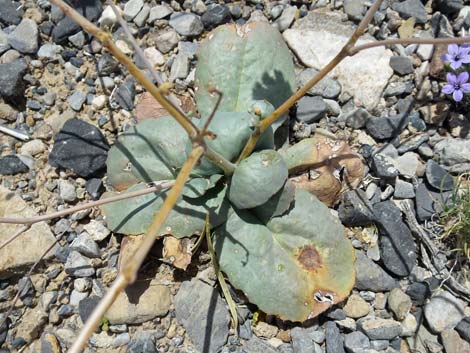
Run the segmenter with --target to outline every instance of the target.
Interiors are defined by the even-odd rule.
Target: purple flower
[[[450,63],[451,68],[455,70],[459,69],[464,63],[470,63],[470,47],[461,47],[455,44],[450,44],[448,47],[448,53],[443,56],[443,60]]]
[[[464,93],[470,93],[470,83],[467,83],[469,79],[469,73],[463,72],[457,75],[457,76],[451,73],[447,73],[447,81],[449,83],[445,85],[442,89],[442,93],[447,94],[452,94],[453,98],[456,102],[460,102],[463,98]]]

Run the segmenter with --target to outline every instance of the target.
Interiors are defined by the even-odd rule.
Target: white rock
[[[133,50],[131,46],[125,40],[119,39],[115,42],[116,45],[124,54],[129,55],[133,53]]]
[[[283,35],[289,46],[305,65],[320,70],[337,54],[349,39],[356,26],[342,22],[340,15],[325,12],[320,10],[311,12],[305,17],[295,23],[294,28],[285,30]],[[347,93],[353,97],[356,105],[372,109],[378,104],[382,93],[393,73],[389,63],[392,52],[382,47],[378,47],[360,52],[354,56],[347,58],[331,73],[332,77],[336,77],[342,86],[343,93]],[[358,45],[376,41],[370,35],[364,35],[358,41]]]
[[[144,50],[144,55],[149,61],[152,65],[153,67],[157,66],[161,66],[165,63],[165,59],[162,53],[155,48],[153,47],[149,47]]]
[[[20,153],[29,155],[34,156],[40,153],[41,153],[47,149],[47,147],[41,140],[35,139],[36,140],[29,141],[24,144],[21,148]]]
[[[143,6],[144,2],[143,0],[131,0],[126,3],[124,7],[124,11],[123,15],[124,19],[128,21],[132,21],[137,15],[139,13]]]
[[[98,22],[102,27],[115,25],[117,22],[117,18],[112,8],[108,5],[109,6],[106,6],[100,18],[99,18]],[[117,7],[119,12],[122,14],[122,12],[119,7]]]
[[[433,296],[430,302],[425,305],[424,312],[425,317],[430,329],[435,333],[439,333],[445,330],[453,329],[464,317],[464,307],[461,301],[455,297],[450,293],[446,291],[441,291],[441,292]]]
[[[105,105],[107,101],[107,99],[106,95],[98,95],[100,96],[95,96],[92,101],[92,107],[96,110],[101,110]]]
[[[45,250],[54,244],[56,240],[49,227],[45,222],[39,222],[32,225],[30,229],[22,233],[20,237],[1,249],[0,250],[0,276],[8,275],[24,269],[39,260]],[[37,215],[35,211],[29,207],[23,199],[19,196],[0,185],[0,217],[11,217],[15,218],[32,217]],[[18,232],[22,225],[0,223],[0,243],[2,243],[12,235]],[[44,258],[48,259],[54,256],[57,245],[55,245]]]
[[[101,241],[103,240],[111,233],[110,230],[105,227],[104,224],[96,220],[91,220],[88,224],[84,226],[84,230],[91,236],[93,240],[97,241]]]

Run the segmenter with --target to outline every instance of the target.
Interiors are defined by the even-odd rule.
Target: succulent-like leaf
[[[176,177],[177,169],[181,167],[187,157],[186,146],[189,140],[185,131],[172,117],[167,116],[156,119],[146,119],[130,129],[120,136],[109,152],[107,161],[108,175],[108,182],[117,190],[124,190],[141,181],[146,182],[171,179]]]
[[[192,178],[187,181],[186,186],[183,190],[183,195],[189,198],[197,198],[203,196],[209,189],[214,188],[216,184],[223,176],[219,174],[215,174],[207,178]]]
[[[252,22],[241,26],[231,24],[220,26],[208,35],[208,40],[202,43],[197,53],[198,59],[195,77],[195,96],[200,115],[205,116],[210,114],[217,98],[211,92],[214,87],[224,94],[219,110],[224,111],[248,111],[254,101],[265,99],[277,108],[295,91],[295,74],[292,56],[279,31],[266,22]],[[275,122],[274,130],[281,125],[287,115]]]
[[[264,222],[268,222],[271,218],[282,215],[288,211],[292,204],[294,200],[295,196],[295,187],[293,183],[287,180],[283,187],[275,194],[265,203],[252,209],[252,210],[260,220]]]
[[[281,189],[288,177],[288,170],[286,165],[280,154],[273,150],[264,150],[259,152],[256,152],[240,162],[236,168],[233,175],[229,191],[229,199],[236,207],[241,209],[252,208],[263,204],[268,201],[271,197]]]
[[[230,206],[228,201],[225,197],[227,186],[220,185],[207,191],[202,197],[196,198],[191,198],[181,197],[171,212],[159,236],[169,234],[178,238],[190,236],[194,234],[200,234],[204,226],[206,214],[209,213],[209,216],[211,225],[217,226],[225,222],[229,212]],[[108,227],[115,232],[126,234],[138,234],[145,233],[153,220],[154,215],[160,208],[166,196],[167,192],[159,192],[161,193],[149,194],[103,205],[101,208],[106,218]],[[124,193],[140,190],[147,186],[144,184],[138,184],[127,189]],[[114,195],[114,193],[107,193],[104,197]]]
[[[342,301],[349,293],[353,286],[355,278],[354,265],[354,251],[350,242],[345,236],[344,229],[337,218],[313,195],[304,190],[296,190],[294,206],[283,216],[273,218],[265,223],[259,220],[251,210],[235,210],[224,225],[215,231],[215,247],[221,269],[225,272],[233,285],[244,292],[252,303],[256,304],[264,312],[276,315],[285,320],[303,321],[316,316],[327,309],[333,304]]]
[[[217,136],[212,140],[206,138],[207,145],[214,150],[230,161],[234,160],[238,157],[257,124],[259,123],[259,116],[246,112],[222,112],[218,111],[215,114],[209,126],[209,130]],[[220,168],[215,165],[206,158],[202,158],[200,163],[194,170],[195,174],[210,175],[221,172]],[[207,117],[203,117],[197,124],[200,128],[205,124]],[[187,150],[191,150],[191,144],[188,142]]]

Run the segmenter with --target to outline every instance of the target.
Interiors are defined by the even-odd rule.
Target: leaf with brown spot
[[[345,235],[344,229],[337,217],[333,216],[328,208],[313,195],[302,189],[296,189],[294,205],[283,215],[262,222],[252,210],[235,210],[224,225],[215,230],[215,248],[221,269],[226,273],[232,285],[244,292],[251,302],[255,304],[264,312],[276,315],[282,319],[294,321],[304,321],[319,314],[347,297],[353,286],[355,280],[354,261],[354,252],[351,244]]]
[[[154,119],[159,118],[163,116],[167,116],[168,112],[161,105],[149,92],[144,92],[141,97],[135,108],[135,116],[137,121],[139,122],[145,119]]]
[[[353,188],[357,186],[364,176],[364,165],[360,156],[351,150],[349,146],[345,141],[333,140],[321,135],[306,139],[287,149],[279,151],[285,160],[291,174],[300,174],[293,176],[290,180],[299,188],[304,189],[314,194],[323,202],[329,206],[331,206],[337,201],[339,194],[344,187]]]
[[[192,255],[191,249],[193,245],[193,243],[190,238],[178,239],[172,236],[166,236],[163,241],[164,248],[163,249],[163,257],[164,261],[170,264],[179,269],[186,270],[187,266],[190,264]]]

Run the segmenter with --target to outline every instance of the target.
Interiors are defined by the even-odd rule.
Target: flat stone
[[[129,0],[125,5],[124,7],[123,16],[126,21],[132,21],[137,15],[141,10],[144,4],[144,0]]]
[[[406,75],[412,73],[414,70],[413,64],[412,60],[408,57],[400,56],[394,56],[390,58],[390,65],[395,72],[400,75]]]
[[[136,92],[135,81],[132,77],[131,79],[127,79],[124,83],[120,85],[116,91],[115,95],[115,99],[119,106],[123,109],[130,111],[134,108],[134,100]]]
[[[345,0],[343,3],[344,10],[348,17],[348,19],[355,21],[360,21],[363,17],[366,10],[363,1],[359,0]]]
[[[10,0],[0,0],[0,7],[3,11],[0,11],[0,22],[2,22],[6,24],[7,25],[16,25],[20,23],[22,18],[23,13],[23,9],[20,9],[17,4]]]
[[[357,331],[345,335],[344,338],[344,345],[347,351],[351,353],[355,353],[370,348],[370,341],[368,337],[363,333],[359,331]]]
[[[230,321],[230,317],[227,309],[217,290],[195,278],[190,281],[183,282],[175,298],[174,302],[176,313],[176,318],[179,324],[184,326],[189,337],[197,349],[202,352],[216,352],[226,343],[228,336],[228,329]]]
[[[83,108],[82,107],[86,100],[86,94],[81,91],[77,90],[73,92],[71,96],[69,96],[67,100],[71,108],[75,111],[79,111]]]
[[[351,24],[343,22],[340,15],[322,10],[314,10],[294,24],[294,28],[284,31],[283,35],[288,45],[306,66],[321,70],[341,49],[349,39],[356,27]],[[384,89],[393,73],[393,71],[389,65],[390,58],[392,55],[391,51],[381,47],[360,52],[354,56],[346,59],[332,72],[331,77],[336,78],[342,87],[342,91],[353,97],[356,106],[363,106],[370,110],[378,104]],[[363,44],[376,40],[369,35],[365,35],[360,38],[357,44]]]
[[[332,99],[336,98],[340,95],[341,91],[341,86],[338,81],[328,76],[322,79],[322,80],[308,91],[308,94],[314,96],[318,95],[328,99]],[[298,83],[299,88],[303,86],[315,76],[319,71],[315,69],[311,68],[307,68],[300,73],[297,77]]]
[[[418,155],[413,152],[407,152],[395,159],[395,163],[394,164],[400,174],[406,177],[416,177],[417,170],[420,164]]]
[[[404,320],[407,315],[412,307],[412,303],[411,298],[400,289],[395,287],[389,294],[388,299],[388,307],[394,314],[396,319],[400,321]]]
[[[107,238],[111,232],[103,223],[103,222],[95,220],[91,220],[89,223],[84,226],[84,230],[91,236],[94,241],[101,241]]]
[[[99,258],[101,254],[98,244],[91,238],[92,237],[85,232],[77,236],[73,241],[70,246],[71,249],[75,250],[88,257],[93,258]]]
[[[106,316],[111,324],[139,324],[151,320],[155,318],[164,316],[168,313],[171,303],[171,295],[168,287],[149,281],[139,281],[127,288],[124,292],[120,293],[116,300],[106,314]]]
[[[8,156],[0,157],[0,175],[14,175],[22,173],[28,172],[29,170],[28,166],[19,158],[15,155],[6,155]]]
[[[389,319],[385,319],[374,317],[370,317],[372,318],[367,318],[363,321],[359,323],[359,327],[370,339],[377,340],[382,340],[386,339],[389,340],[393,339],[401,334],[402,330],[400,323],[396,321]]]
[[[338,328],[334,322],[328,321],[325,325],[326,353],[344,353],[345,351],[343,345],[343,338],[340,334],[340,332]]]
[[[378,140],[382,140],[389,139],[393,137],[398,136],[408,124],[409,120],[408,115],[402,114],[389,116],[379,117],[370,117],[366,122],[366,127],[367,131],[374,139]]]
[[[175,58],[171,67],[170,76],[169,81],[173,82],[177,79],[184,79],[188,76],[189,72],[189,60],[187,56],[183,54],[178,54]]]
[[[23,59],[18,59],[11,62],[3,64],[0,64],[0,97],[4,98],[7,103],[11,103],[15,106],[20,102],[24,102],[24,94],[26,87],[23,77],[26,72],[28,67],[26,63]]]
[[[172,8],[166,4],[162,3],[151,8],[150,11],[149,16],[147,20],[147,23],[152,24],[157,20],[163,19],[169,17],[173,12]]]
[[[461,301],[455,297],[450,293],[446,291],[442,291],[431,298],[431,301],[424,306],[424,314],[429,327],[433,332],[438,333],[455,328],[460,321],[464,318],[464,307]]]
[[[310,327],[306,328],[300,327],[295,327],[291,329],[291,338],[293,350],[294,353],[307,353],[312,352],[314,348],[314,344],[313,337],[314,332],[320,332],[316,331],[316,327]]]
[[[47,223],[43,222],[39,222],[32,225],[29,229],[22,233],[20,238],[0,249],[0,278],[4,278],[12,274],[20,273],[40,259],[45,249],[53,246],[52,250],[45,256],[43,260],[47,260],[54,256],[54,252],[57,248],[54,244],[56,240]],[[36,212],[26,204],[20,196],[1,186],[0,187],[0,218],[7,217],[20,218],[37,216]],[[12,224],[0,223],[0,242],[2,243],[12,235],[16,233],[23,226],[18,224]]]
[[[447,168],[451,172],[459,173],[470,172],[470,139],[460,139],[448,138],[444,140],[439,142],[435,145],[434,150],[435,154],[439,157],[440,164]]]
[[[397,179],[395,183],[394,193],[394,197],[398,199],[410,199],[415,197],[415,193],[413,184]]]
[[[455,328],[463,338],[469,342],[470,342],[470,317],[466,317],[466,318],[460,321],[460,322]]]
[[[223,4],[212,4],[208,6],[207,5],[207,9],[201,17],[201,20],[205,28],[210,30],[210,29],[214,28],[219,25],[229,22],[231,20],[231,16],[230,11],[227,5]]]
[[[410,337],[415,335],[418,328],[418,323],[415,316],[410,313],[409,312],[401,322],[402,330],[401,336],[404,337]]]
[[[376,217],[376,222],[379,232],[379,243],[382,260],[385,266],[388,270],[396,275],[401,277],[409,275],[417,260],[416,247],[411,232],[408,227],[403,221],[400,209],[390,201],[384,201],[373,205],[374,213]]]
[[[454,330],[446,330],[441,333],[441,337],[444,348],[446,353],[463,353],[470,352],[470,343],[467,342],[460,338],[459,334]]]
[[[204,28],[204,26],[199,16],[191,13],[173,13],[170,18],[169,25],[176,30],[177,33],[184,36],[197,36],[201,34]]]
[[[95,269],[94,269],[90,259],[82,255],[76,251],[71,251],[67,259],[64,269],[66,273],[72,276],[77,277],[92,277],[95,273]]]
[[[158,33],[155,38],[155,44],[158,50],[164,54],[169,52],[178,44],[179,38],[177,32],[173,29],[170,28]]]
[[[55,138],[54,146],[49,156],[49,164],[55,167],[60,167],[70,169],[79,176],[85,177],[89,177],[105,168],[107,155],[109,146],[100,130],[94,126],[84,121],[75,118],[67,121]]]
[[[381,292],[388,291],[394,288],[398,285],[396,281],[389,275],[379,266],[372,261],[362,252],[358,250],[356,253],[356,261],[355,265],[356,273],[356,278],[355,287],[360,290],[369,290],[375,292]]]
[[[440,191],[446,191],[454,189],[454,181],[452,176],[441,166],[431,159],[429,159],[426,164],[425,174],[427,182],[434,188]]]
[[[432,218],[435,214],[440,214],[443,210],[444,205],[449,204],[452,199],[452,191],[442,192],[435,191],[430,189],[425,183],[419,183],[416,189],[416,214],[419,221],[424,221]]]
[[[12,47],[22,53],[27,54],[35,54],[38,49],[38,27],[35,21],[31,19],[25,18],[20,23],[15,29],[8,37],[9,43]]]
[[[392,8],[399,13],[402,18],[407,19],[413,16],[418,24],[423,24],[427,22],[427,14],[425,8],[423,4],[420,0],[407,0],[402,2],[393,4]]]
[[[319,121],[322,117],[323,118],[327,110],[327,107],[324,101],[321,97],[317,96],[312,97],[308,96],[304,96],[298,101],[297,106],[297,119],[304,122],[308,124]]]
[[[368,315],[370,310],[370,305],[363,299],[358,295],[356,294],[352,294],[348,299],[346,304],[343,308],[343,309],[348,317],[355,319]]]
[[[372,170],[375,175],[376,176],[383,179],[387,179],[392,180],[396,178],[400,174],[398,170],[395,166],[394,160],[390,157],[382,153],[378,153],[373,156],[372,161]]]
[[[372,206],[367,197],[364,191],[358,189],[354,190],[346,191],[343,195],[341,203],[338,209],[338,215],[342,223],[346,226],[354,227],[359,226],[366,226],[372,224],[374,220],[374,214],[373,216]]]

